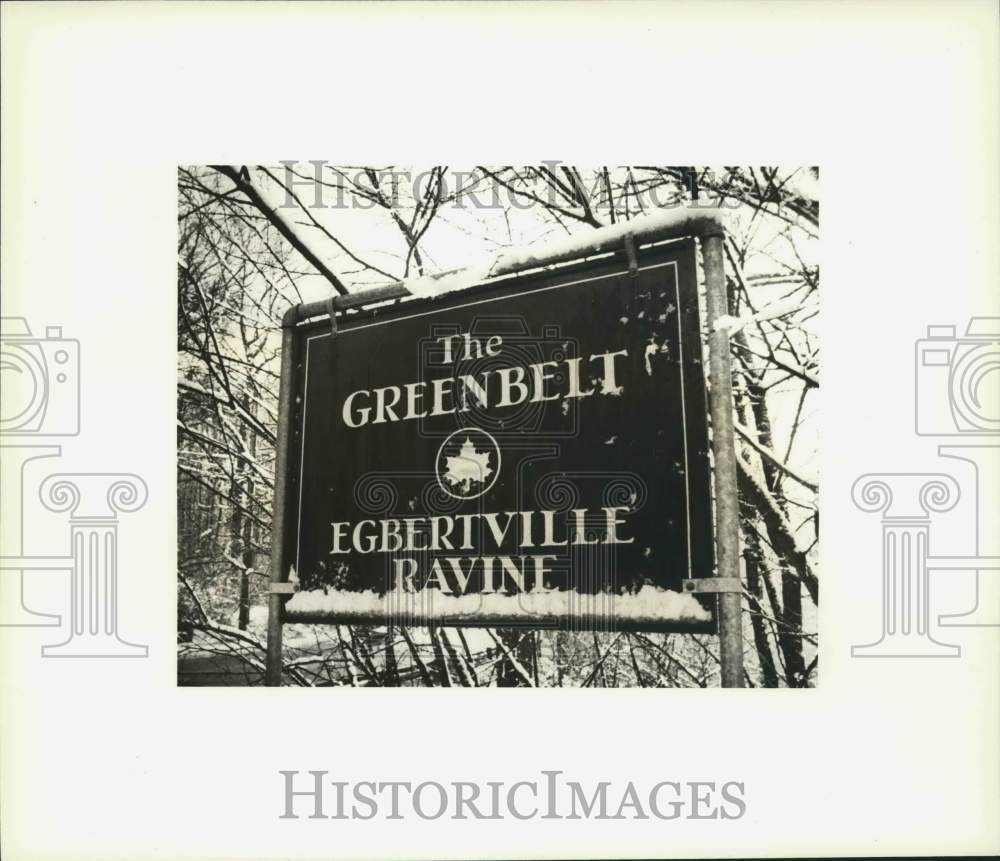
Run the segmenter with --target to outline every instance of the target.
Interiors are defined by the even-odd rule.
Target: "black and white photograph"
[[[343,166],[317,161],[183,167],[178,172],[178,684],[185,685],[640,687],[813,687],[818,681],[818,457],[819,171],[818,167],[576,166],[553,161],[535,166]]]

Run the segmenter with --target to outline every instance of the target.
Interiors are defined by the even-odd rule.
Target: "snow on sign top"
[[[713,606],[683,592],[684,579],[711,575],[712,559],[707,425],[693,240],[644,249],[633,273],[620,255],[605,256],[442,297],[433,304],[404,303],[343,317],[335,333],[321,323],[298,327],[292,464],[289,566],[300,590],[285,606],[286,621],[385,623],[394,618],[442,624],[509,624],[550,627],[563,621],[646,630],[714,630]]]
[[[686,208],[664,209],[642,217],[575,234],[559,240],[501,250],[489,264],[409,279],[400,282],[412,295],[420,297],[436,296],[470,287],[501,275],[554,262],[584,257],[620,248],[625,236],[630,234],[640,241],[654,237],[662,239],[704,234],[713,230],[726,230],[731,216],[729,210],[714,206],[707,206],[696,209]]]

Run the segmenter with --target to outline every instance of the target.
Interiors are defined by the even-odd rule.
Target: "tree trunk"
[[[763,611],[763,597],[761,584],[760,567],[761,553],[757,536],[751,532],[745,535],[746,547],[744,551],[746,570],[747,587],[751,596],[750,605],[750,615],[755,645],[764,686],[774,688],[778,687],[778,676],[766,630],[765,621],[762,617]]]

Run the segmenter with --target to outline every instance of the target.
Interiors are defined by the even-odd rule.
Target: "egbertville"
[[[474,550],[477,526],[485,527],[485,533],[499,549],[506,541],[522,549],[595,544],[632,544],[635,538],[622,538],[619,529],[626,524],[622,517],[631,510],[629,506],[600,507],[600,514],[585,508],[571,509],[564,527],[559,521],[566,513],[553,510],[537,510],[421,516],[375,520],[345,521],[332,522],[332,547],[329,553],[334,556],[353,553],[392,553],[404,551]],[[603,534],[595,533],[596,524],[603,524]]]
[[[616,378],[616,359],[628,356],[627,349],[595,354],[586,358],[571,358],[560,361],[544,361],[522,366],[489,369],[478,373],[355,391],[345,398],[341,411],[344,424],[350,428],[465,412],[472,408],[474,400],[482,409],[514,407],[526,402],[534,403],[603,395],[620,395],[623,390]],[[556,379],[564,380],[563,386],[557,386]]]

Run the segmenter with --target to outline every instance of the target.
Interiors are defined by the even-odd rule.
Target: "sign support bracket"
[[[694,579],[686,580],[683,585],[684,592],[694,594],[726,594],[733,593],[742,594],[742,583],[739,578],[716,577],[712,578]]]
[[[716,531],[716,557],[717,577],[709,579],[720,582],[739,580],[739,513],[731,364],[729,334],[725,327],[716,327],[715,322],[729,313],[724,266],[724,232],[718,229],[705,232],[701,238],[707,308],[710,360],[709,376]],[[741,611],[741,591],[718,590],[718,612],[722,687],[743,687],[743,645]]]
[[[327,312],[329,316],[330,329],[332,337],[336,337],[338,332],[337,317],[337,311],[334,297],[331,297],[328,301],[328,305]]]
[[[638,277],[638,258],[634,234],[630,233],[626,233],[623,240],[624,248],[628,264],[630,278],[635,279]]]
[[[295,588],[287,579],[288,563],[285,537],[290,488],[289,475],[289,462],[296,345],[294,328],[299,318],[299,306],[293,306],[285,314],[282,320],[281,366],[280,370],[272,519],[273,524],[270,564],[270,583],[268,595],[268,625],[265,682],[266,686],[280,686],[282,679],[282,635],[284,604],[291,594],[287,587]]]

